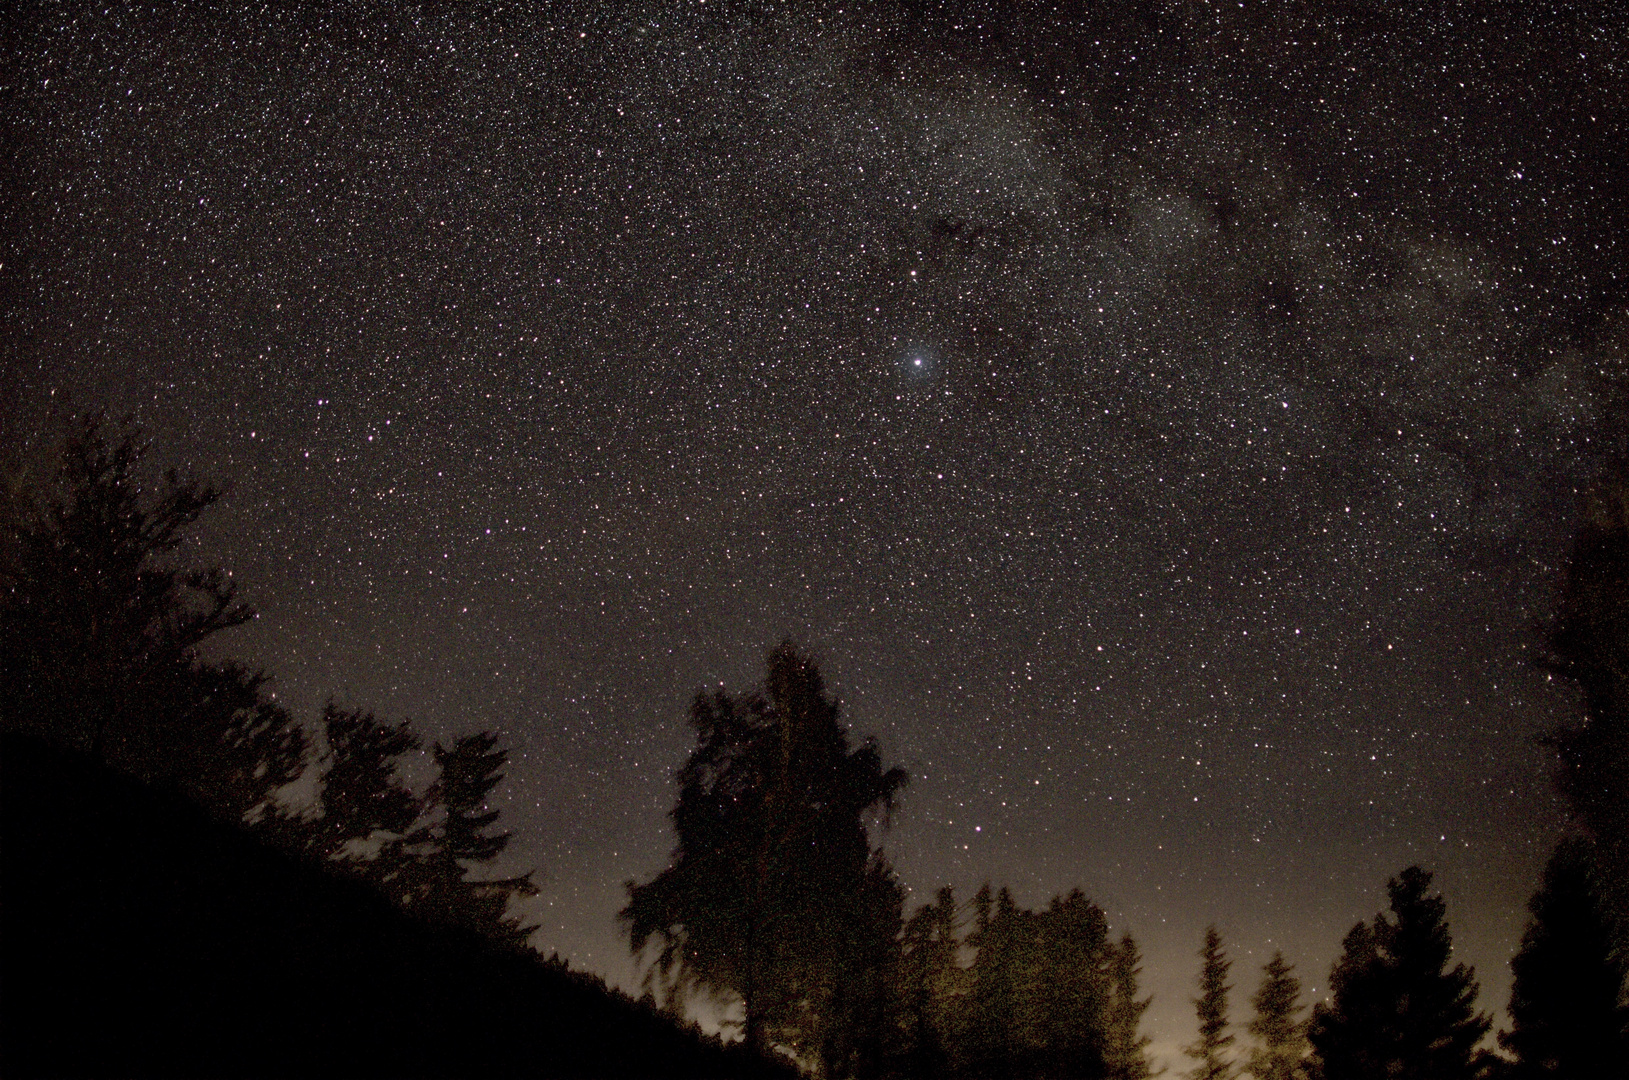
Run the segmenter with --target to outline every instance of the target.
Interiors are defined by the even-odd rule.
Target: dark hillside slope
[[[185,803],[80,759],[7,736],[0,761],[0,1076],[505,1076],[708,1077],[768,1075],[771,1071],[557,965],[487,947],[479,939],[423,926],[360,886],[291,859]]]

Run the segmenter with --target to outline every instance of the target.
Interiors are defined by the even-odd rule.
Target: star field
[[[1531,664],[1581,489],[1626,443],[1625,110],[1629,20],[1604,3],[1559,9],[1158,3],[1097,6],[748,4],[697,1],[459,11],[354,5],[320,13],[57,5],[14,17],[8,36],[0,437],[8,464],[38,459],[60,419],[83,407],[135,412],[160,457],[235,485],[196,548],[229,568],[261,615],[226,647],[275,674],[279,695],[308,718],[329,694],[444,735],[492,727],[514,750],[502,804],[517,867],[540,867],[537,944],[632,987],[635,977],[614,921],[626,881],[661,869],[688,699],[701,685],[751,686],[772,643],[789,633],[822,658],[853,723],[914,777],[884,845],[917,898],[991,879],[1033,906],[1077,883],[1144,944],[1156,1050],[1191,1038],[1194,949],[1212,920],[1235,958],[1236,1017],[1275,946],[1320,990],[1344,930],[1381,907],[1384,879],[1415,860],[1439,873],[1459,954],[1477,966],[1486,1010],[1503,1010],[1526,898],[1563,821],[1535,735],[1569,718],[1572,699]]]

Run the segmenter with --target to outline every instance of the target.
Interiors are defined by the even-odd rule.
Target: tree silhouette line
[[[769,653],[763,685],[743,693],[698,693],[689,716],[696,743],[679,773],[671,864],[646,883],[629,881],[622,919],[634,954],[647,960],[647,1006],[676,1016],[698,996],[738,1007],[743,1047],[759,1062],[779,1056],[820,1077],[1135,1080],[1153,1075],[1142,1021],[1141,954],[1131,933],[1111,936],[1105,913],[1076,889],[1033,911],[987,884],[963,904],[948,887],[907,915],[904,889],[872,832],[887,824],[909,779],[868,739],[855,741],[814,660],[785,641]],[[530,873],[501,879],[486,871],[510,840],[487,803],[507,757],[490,731],[428,746],[435,779],[415,792],[401,765],[426,747],[411,725],[329,703],[310,731],[270,696],[265,673],[202,656],[203,643],[254,616],[223,571],[182,569],[176,556],[190,529],[223,492],[169,472],[155,493],[141,487],[143,444],[133,426],[86,416],[63,443],[58,473],[44,490],[8,489],[0,569],[0,730],[91,759],[154,788],[177,793],[282,851],[361,884],[421,922],[458,931],[519,957],[533,928],[513,915],[513,899],[535,892]],[[1591,495],[1547,642],[1546,666],[1581,689],[1580,724],[1548,735],[1576,827],[1549,860],[1514,967],[1510,1027],[1490,1050],[1473,970],[1452,961],[1446,906],[1424,868],[1408,867],[1388,884],[1389,910],[1352,927],[1330,974],[1331,998],[1307,1010],[1293,967],[1278,953],[1263,967],[1242,1048],[1230,1026],[1230,963],[1214,926],[1200,949],[1197,1040],[1186,1048],[1193,1080],[1450,1080],[1629,1076],[1629,1011],[1625,1002],[1629,875],[1629,485],[1617,482]],[[282,794],[299,778],[315,779],[311,805],[289,805]]]
[[[145,494],[140,471],[146,446],[128,420],[113,432],[104,416],[86,415],[64,442],[56,478],[44,492],[12,492],[0,608],[0,728],[88,754],[146,782],[180,791],[229,821],[246,823],[264,838],[362,878],[428,920],[466,926],[518,946],[533,930],[508,912],[510,898],[536,893],[529,874],[496,880],[471,875],[505,850],[510,834],[495,829],[498,813],[484,804],[501,777],[507,756],[489,731],[430,746],[436,776],[422,795],[409,789],[398,766],[423,743],[407,722],[383,723],[367,711],[325,707],[314,738],[268,691],[266,675],[230,661],[206,660],[199,650],[210,639],[255,617],[223,570],[182,570],[173,559],[194,523],[222,497],[223,489],[167,472],[157,493]],[[289,806],[278,794],[309,771],[317,775],[313,805]]]

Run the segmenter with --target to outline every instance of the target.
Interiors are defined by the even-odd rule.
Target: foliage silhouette
[[[1139,1023],[1150,999],[1138,998],[1140,953],[1129,934],[1116,943],[1109,941],[1105,914],[1078,890],[1054,898],[1039,912],[1020,907],[1006,888],[995,891],[985,884],[971,902],[973,924],[964,941],[959,938],[958,912],[951,889],[941,889],[933,903],[919,907],[904,926],[899,968],[896,1075],[913,1078],[945,1077],[1070,1080],[1143,1080],[1151,1075]],[[961,962],[967,952],[973,953],[970,965]]]
[[[1582,693],[1582,725],[1553,733],[1550,739],[1561,759],[1556,781],[1577,818],[1595,842],[1601,890],[1612,915],[1619,950],[1629,950],[1629,478],[1599,485],[1586,500],[1557,609],[1548,633],[1548,667],[1576,683]]]
[[[111,432],[104,416],[81,417],[61,447],[54,481],[44,492],[26,492],[8,507],[0,570],[0,730],[36,735],[62,747],[85,750],[145,780],[181,789],[232,819],[276,817],[273,793],[299,775],[308,745],[303,729],[264,692],[265,677],[238,665],[200,660],[199,646],[254,616],[237,598],[236,587],[221,569],[183,569],[174,558],[197,520],[221,498],[221,488],[181,480],[173,469],[153,493],[144,488],[140,469],[147,448],[129,420]]]
[[[317,799],[320,816],[309,824],[309,840],[319,858],[344,861],[381,884],[400,873],[405,838],[425,811],[424,800],[415,795],[396,771],[402,757],[420,748],[421,741],[405,721],[396,724],[380,723],[372,713],[359,709],[345,711],[328,702],[321,718],[327,751]],[[358,850],[367,841],[377,841],[375,850]]]
[[[895,912],[886,937],[898,934],[898,890],[891,868],[871,846],[866,826],[871,814],[890,812],[907,777],[901,768],[884,768],[874,741],[851,748],[838,703],[827,695],[817,666],[785,641],[769,654],[764,687],[747,695],[698,694],[690,715],[697,743],[679,774],[679,796],[671,815],[679,839],[670,866],[647,884],[628,883],[629,902],[622,912],[635,955],[659,939],[652,975],[666,980],[676,997],[703,990],[740,999],[745,1012],[745,1040],[750,1047],[787,1046],[806,1060],[817,1060],[843,1042],[831,1028],[848,1009],[837,997],[839,985],[870,969],[887,950],[870,935],[882,933],[888,910]]]
[[[1308,1034],[1323,1080],[1468,1080],[1475,1075],[1473,1049],[1491,1025],[1488,1017],[1472,1012],[1477,989],[1473,971],[1460,963],[1449,969],[1451,939],[1442,898],[1428,893],[1432,874],[1412,865],[1388,883],[1391,918],[1379,913],[1371,923],[1358,923],[1343,940],[1343,952],[1331,970],[1332,1002],[1316,1005]]]
[[[1263,968],[1260,986],[1252,999],[1254,1015],[1247,1029],[1253,1040],[1244,1072],[1256,1080],[1304,1080],[1307,1076],[1307,1057],[1309,1049],[1305,1033],[1305,1024],[1297,1017],[1304,1007],[1300,1004],[1301,983],[1280,952],[1276,952]]]
[[[965,976],[958,963],[959,931],[953,891],[946,887],[940,889],[933,904],[921,905],[903,927],[898,980],[901,1031],[898,1050],[901,1070],[909,1077],[938,1077],[949,1073],[951,1048],[957,1041],[955,1000],[959,997]]]
[[[1197,1062],[1188,1074],[1194,1080],[1226,1080],[1233,1075],[1233,1063],[1224,1055],[1236,1038],[1225,1031],[1228,1025],[1228,996],[1231,986],[1226,980],[1231,963],[1221,948],[1221,940],[1215,925],[1207,928],[1200,954],[1202,965],[1199,977],[1200,996],[1194,1000],[1199,1028],[1199,1039],[1183,1051]]]
[[[1147,1080],[1152,1074],[1146,1050],[1152,1040],[1140,1032],[1141,1019],[1153,998],[1139,998],[1139,977],[1141,973],[1141,953],[1133,937],[1128,933],[1123,935],[1110,960],[1111,997],[1107,1019],[1105,1074],[1107,1080]]]
[[[148,787],[87,757],[8,733],[0,744],[0,909],[6,920],[0,950],[0,1075],[156,1077],[457,1077],[796,1076],[792,1070],[727,1047],[605,988],[599,980],[456,928],[432,928],[400,911],[365,885],[279,850],[173,794]]]
[[[408,909],[436,922],[465,927],[510,944],[521,945],[535,928],[506,913],[511,897],[537,894],[530,873],[503,879],[471,878],[469,864],[490,862],[505,850],[511,834],[492,831],[500,811],[486,809],[486,798],[501,779],[508,752],[498,748],[495,734],[483,732],[458,738],[449,749],[437,743],[431,748],[439,773],[427,796],[431,814],[439,817],[439,824],[410,835],[407,842],[420,847],[403,871]]]
[[[1518,1080],[1578,1077],[1623,1080],[1629,1077],[1629,1008],[1621,998],[1626,966],[1612,955],[1610,929],[1592,881],[1590,845],[1573,838],[1560,844],[1548,862],[1541,887],[1528,904],[1532,916],[1512,965],[1515,977],[1509,1009],[1514,1026],[1499,1035],[1499,1043],[1518,1058],[1511,1075]]]

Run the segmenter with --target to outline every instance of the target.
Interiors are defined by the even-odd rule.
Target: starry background
[[[223,647],[272,671],[280,697],[309,718],[327,696],[416,721],[431,737],[493,727],[514,751],[499,803],[516,836],[509,868],[540,868],[537,945],[632,988],[638,979],[614,920],[624,882],[661,869],[688,700],[701,685],[751,686],[772,643],[788,633],[821,658],[854,724],[914,775],[903,810],[882,841],[917,899],[993,879],[1031,906],[1077,884],[1144,943],[1157,1050],[1188,1041],[1200,935],[1215,920],[1235,958],[1235,1018],[1276,946],[1318,993],[1346,928],[1382,907],[1385,878],[1415,860],[1438,873],[1461,957],[1478,966],[1485,1010],[1503,1010],[1526,897],[1564,820],[1534,735],[1571,716],[1572,698],[1531,664],[1582,487],[1625,448],[1626,278],[1629,19],[1613,4],[752,4],[699,1],[498,7],[29,5],[6,24],[0,444],[9,468],[36,467],[66,416],[88,407],[135,413],[166,462],[234,483],[193,554],[228,565],[261,616]]]

